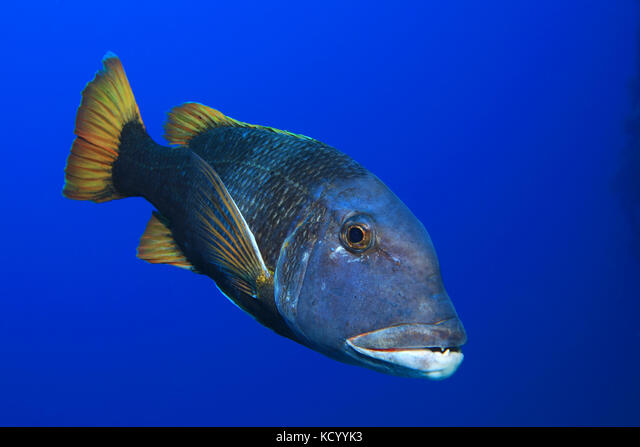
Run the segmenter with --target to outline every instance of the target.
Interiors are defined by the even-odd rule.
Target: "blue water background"
[[[2,106],[0,300],[0,425],[640,425],[640,258],[617,179],[629,138],[624,126],[632,111],[629,82],[636,77],[638,8],[634,1],[310,2],[32,2],[4,5],[0,21]],[[381,178],[428,228],[439,256],[445,284],[469,335],[464,361],[456,375],[440,383],[397,377],[339,363],[272,333],[229,303],[207,278],[167,266],[150,265],[135,258],[135,249],[153,208],[140,198],[97,204],[64,199],[60,191],[82,87],[93,77],[107,49],[121,56],[150,135],[160,142],[166,110],[189,99],[208,104],[237,119],[303,133],[341,149]]]

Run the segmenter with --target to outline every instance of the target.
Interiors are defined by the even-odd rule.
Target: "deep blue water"
[[[30,2],[24,6],[4,5],[0,25],[2,48],[2,155],[0,183],[2,190],[0,312],[0,425],[640,425],[640,256],[628,210],[638,210],[638,179],[628,164],[634,149],[626,125],[633,112],[631,81],[638,77],[638,5],[632,1],[504,1],[476,2],[305,2]],[[160,142],[166,110],[184,101],[195,99],[238,119],[303,133],[341,149],[381,178],[428,228],[439,256],[445,284],[469,335],[463,365],[449,380],[435,382],[390,376],[336,362],[273,333],[227,302],[208,278],[168,266],[145,264],[134,255],[152,208],[140,198],[98,204],[65,200],[60,193],[80,95],[108,49],[121,57],[150,135]]]

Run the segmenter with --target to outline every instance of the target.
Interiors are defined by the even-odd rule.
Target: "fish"
[[[439,380],[451,376],[461,365],[467,334],[443,284],[437,255],[427,230],[402,201],[372,173],[344,153],[311,137],[271,127],[244,123],[198,102],[186,102],[170,110],[164,129],[169,146],[156,143],[147,133],[122,63],[116,55],[108,51],[95,77],[85,86],[75,120],[75,137],[66,161],[63,197],[99,203],[132,197],[143,197],[155,207],[140,240],[136,256],[149,263],[170,265],[210,277],[228,300],[272,331],[338,361],[392,375]]]

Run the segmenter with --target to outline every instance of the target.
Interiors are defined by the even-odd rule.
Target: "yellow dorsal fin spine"
[[[167,121],[164,126],[165,130],[165,139],[174,145],[187,146],[192,138],[208,130],[219,127],[236,127],[255,128],[308,140],[312,140],[310,137],[264,126],[254,125],[242,122],[226,116],[219,111],[202,104],[194,102],[188,102],[174,108],[169,112]]]

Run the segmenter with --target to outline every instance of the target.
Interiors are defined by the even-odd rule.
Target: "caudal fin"
[[[130,86],[119,58],[114,53],[107,53],[103,59],[103,67],[87,85],[83,91],[81,103],[76,116],[75,138],[66,165],[63,195],[68,198],[78,200],[90,200],[98,203],[123,198],[114,188],[112,178],[112,167],[119,154],[121,131],[126,124],[135,121],[144,127]]]

